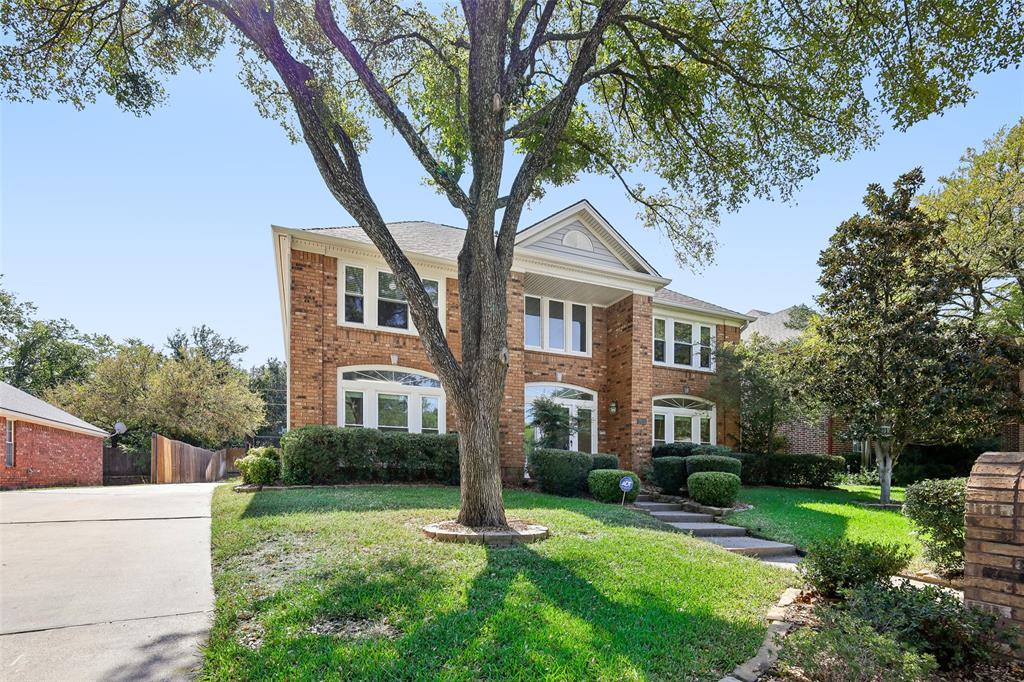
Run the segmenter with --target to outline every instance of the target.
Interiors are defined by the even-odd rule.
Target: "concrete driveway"
[[[188,678],[201,661],[200,645],[205,641],[212,618],[213,600],[210,560],[210,498],[215,484],[204,483],[0,492],[0,680],[160,680]]]

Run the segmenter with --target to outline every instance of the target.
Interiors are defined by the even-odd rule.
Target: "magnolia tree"
[[[330,192],[366,233],[397,278],[426,352],[456,413],[460,440],[461,523],[504,526],[497,429],[508,361],[506,282],[513,260],[515,235],[525,204],[548,185],[570,183],[581,173],[603,173],[618,179],[646,222],[667,232],[681,259],[707,260],[713,244],[706,227],[722,208],[733,208],[749,196],[785,196],[814,172],[821,155],[841,158],[876,139],[880,111],[901,128],[969,97],[972,76],[1017,62],[1024,51],[1024,20],[1010,2],[869,0],[858,3],[647,0],[469,0],[435,3],[309,0],[3,0],[5,37],[0,64],[8,98],[56,97],[81,107],[106,92],[128,111],[146,113],[164,98],[161,80],[185,67],[205,68],[228,42],[237,48],[244,84],[255,93],[259,113],[280,118],[295,141],[305,143]],[[374,118],[403,140],[430,184],[464,215],[467,229],[458,262],[461,355],[450,348],[423,284],[386,225],[361,168]]]
[[[1009,416],[1020,413],[1020,397],[1015,380],[1020,361],[1019,346],[970,321],[951,319],[946,314],[970,277],[969,269],[948,260],[943,221],[931,218],[912,203],[924,180],[919,169],[900,177],[890,195],[877,185],[870,186],[864,202],[868,212],[841,223],[820,258],[822,294],[817,299],[822,313],[812,321],[803,346],[809,385],[816,398],[843,420],[851,436],[871,442],[879,469],[882,502],[889,502],[892,468],[906,445],[948,442],[966,443],[994,433]]]

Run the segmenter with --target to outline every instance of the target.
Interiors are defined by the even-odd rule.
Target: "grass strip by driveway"
[[[505,492],[508,515],[547,525],[553,537],[539,544],[502,549],[428,541],[418,530],[426,523],[453,517],[458,503],[458,489],[426,486],[362,486],[237,494],[224,485],[214,495],[212,537],[216,617],[201,677],[207,679],[480,680],[620,680],[639,679],[716,680],[756,652],[766,630],[764,616],[781,591],[796,580],[790,573],[735,556],[687,535],[667,530],[649,517],[617,506],[519,491]]]
[[[744,527],[757,536],[793,544],[804,549],[816,541],[835,538],[908,545],[915,556],[911,569],[924,568],[928,566],[921,555],[923,547],[912,533],[914,529],[912,522],[898,511],[863,507],[858,502],[878,502],[879,488],[870,486],[844,486],[840,489],[819,489],[764,487],[743,487],[738,501],[753,505],[753,509],[729,514],[725,522]],[[903,488],[893,488],[894,501],[903,501]]]

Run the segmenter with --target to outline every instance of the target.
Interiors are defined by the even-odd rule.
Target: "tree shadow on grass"
[[[487,548],[485,562],[468,584],[451,578],[448,568],[435,560],[400,557],[333,570],[252,605],[263,616],[266,634],[262,647],[255,652],[237,646],[235,675],[259,674],[269,678],[368,679],[626,679],[637,678],[716,679],[756,651],[765,630],[757,618],[728,620],[712,612],[713,595],[700,595],[698,603],[669,603],[663,594],[637,590],[611,597],[564,564],[527,547]],[[309,623],[321,617],[386,619],[402,629],[397,638],[355,641],[308,633]]]

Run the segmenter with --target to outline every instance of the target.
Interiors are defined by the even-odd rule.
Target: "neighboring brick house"
[[[10,385],[0,381],[0,433],[4,434],[4,461],[0,471],[0,489],[73,485],[103,485],[103,440],[107,435],[103,430]]]
[[[521,482],[524,469],[524,430],[533,398],[545,395],[566,407],[580,425],[566,446],[582,451],[615,453],[624,467],[644,471],[653,442],[687,440],[726,444],[739,443],[738,415],[702,398],[714,371],[714,347],[722,341],[737,341],[747,316],[664,288],[671,281],[659,275],[587,201],[581,201],[519,232],[508,287],[509,370],[499,429],[503,476],[508,483]],[[288,425],[337,424],[416,432],[455,432],[458,427],[411,322],[406,304],[382,258],[359,227],[302,230],[273,226],[273,233],[286,352],[289,360]],[[453,353],[460,355],[460,315],[456,261],[465,233],[463,229],[427,222],[397,222],[388,226],[432,292]]]
[[[860,451],[860,444],[843,437],[839,423],[831,416],[825,416],[815,420],[797,420],[779,425],[777,433],[786,440],[785,452],[794,453],[809,453],[841,455]],[[791,314],[797,306],[792,306],[774,313],[758,310],[751,310],[747,313],[752,319],[742,331],[741,338],[746,341],[756,334],[778,342],[796,339],[800,336],[800,330],[790,326]]]

